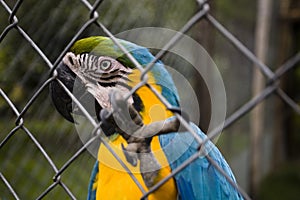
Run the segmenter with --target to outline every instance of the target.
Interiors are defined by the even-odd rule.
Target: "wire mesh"
[[[155,59],[144,68],[139,64],[131,54],[127,52],[125,47],[122,46],[106,26],[101,23],[100,15],[97,11],[103,1],[99,0],[95,1],[94,4],[86,0],[81,0],[80,3],[84,5],[89,12],[89,18],[83,24],[61,52],[53,64],[44,51],[37,45],[32,37],[23,30],[16,15],[24,2],[20,0],[15,3],[12,8],[3,0],[1,0],[1,5],[8,14],[8,18],[9,24],[5,27],[0,36],[0,43],[4,41],[8,37],[11,32],[16,31],[35,51],[49,69],[45,72],[45,76],[41,77],[40,83],[36,90],[20,111],[16,106],[13,98],[8,97],[4,90],[0,88],[0,95],[4,99],[5,103],[14,113],[15,124],[0,142],[0,151],[4,151],[6,146],[12,145],[11,141],[16,139],[16,136],[23,134],[30,139],[30,143],[34,145],[45,160],[52,171],[53,179],[43,191],[42,189],[36,199],[43,199],[59,186],[70,199],[78,199],[63,178],[66,172],[85,151],[88,146],[95,142],[101,141],[120,163],[138,186],[143,194],[140,199],[147,199],[148,195],[155,191],[166,182],[199,157],[200,153],[199,151],[179,167],[166,177],[146,192],[141,185],[132,174],[132,173],[115,153],[108,143],[103,139],[103,135],[100,128],[101,121],[99,125],[89,114],[72,93],[67,88],[64,84],[57,79],[56,67],[68,50],[81,35],[82,33],[92,25],[96,25],[107,36],[111,37],[114,43],[122,49],[126,55],[136,66],[141,72],[141,81],[139,85],[132,89],[131,93],[126,97],[129,98],[132,93],[140,87],[147,86],[165,105],[168,109],[172,110],[172,106],[153,88],[147,84],[147,72],[152,69],[155,62],[163,57],[173,45],[174,45],[180,40],[182,35],[197,24],[201,20],[208,22],[212,27],[218,31],[239,51],[243,53],[245,57],[255,64],[268,80],[266,87],[256,96],[244,104],[235,112],[230,116],[226,118],[225,122],[211,131],[208,138],[203,140],[196,134],[185,119],[178,113],[174,113],[176,117],[180,120],[187,130],[193,134],[200,146],[213,139],[220,134],[222,130],[233,124],[243,116],[251,111],[254,107],[267,98],[272,94],[275,94],[292,109],[300,115],[300,108],[295,101],[286,94],[280,87],[278,83],[283,75],[296,66],[300,59],[300,52],[285,63],[274,72],[268,66],[263,63],[241,42],[210,14],[210,8],[207,1],[197,1],[199,9],[184,25],[174,37],[166,43],[163,49],[156,54]],[[79,147],[73,155],[59,167],[53,160],[48,152],[26,125],[26,115],[38,101],[38,99],[48,87],[53,80],[57,80],[94,127],[92,134],[94,136],[84,145]],[[16,186],[12,184],[10,179],[4,176],[0,168],[0,176],[2,181],[11,194],[14,199],[21,199],[16,191]],[[245,199],[250,199],[246,192],[228,177],[226,177],[232,186],[236,188]],[[217,164],[207,155],[208,160],[222,175],[227,176]]]

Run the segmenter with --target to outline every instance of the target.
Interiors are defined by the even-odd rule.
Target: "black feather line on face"
[[[97,66],[98,60],[97,56],[96,58],[95,56],[91,65],[92,66]]]
[[[122,70],[116,69],[114,70],[110,71],[112,72],[106,73],[104,71],[103,75],[107,75],[115,73],[119,71],[119,72],[123,72],[124,75],[126,72]]]
[[[98,84],[102,86],[103,87],[115,87],[117,83],[118,82],[99,82],[98,80]]]
[[[133,88],[131,87],[127,84],[123,82],[118,81],[112,82],[102,82],[98,81],[98,84],[102,86],[103,87],[115,87],[117,85],[123,86],[125,88],[129,90],[130,90]]]
[[[99,77],[100,80],[104,80],[108,81],[115,78],[122,78],[123,76],[118,74],[117,75],[113,75],[109,77],[101,77],[103,76]]]
[[[116,69],[115,70],[108,72],[104,72],[100,74],[103,76],[108,76],[112,74],[116,74],[118,71],[118,74],[122,75],[126,75],[130,73],[131,72],[123,71],[125,70]]]
[[[96,80],[101,81],[99,82],[103,81],[107,82],[111,80],[112,81],[116,82],[116,79],[122,79],[128,82],[132,82],[128,77],[121,74],[110,74],[109,76],[107,75],[108,76],[103,76],[103,74],[88,73],[90,77],[95,79]]]

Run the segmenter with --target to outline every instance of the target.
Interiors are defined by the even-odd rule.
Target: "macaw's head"
[[[57,68],[58,78],[77,98],[81,103],[90,113],[98,118],[99,113],[102,108],[110,109],[109,93],[112,89],[116,89],[125,95],[140,81],[140,72],[121,49],[109,38],[100,36],[94,36],[77,41],[66,54]],[[58,81],[54,80],[50,85],[50,91],[53,102],[56,108],[63,117],[72,122],[74,122],[72,114],[81,114],[80,110],[72,103],[72,99]],[[176,98],[169,98],[170,103],[176,106],[177,102],[177,92],[170,76],[160,61],[157,61],[151,71],[152,77],[147,83],[159,85],[165,89],[162,91],[168,94],[164,96],[172,97],[172,95]],[[154,56],[150,53],[148,49],[126,41],[117,39],[135,59],[144,67],[154,59]],[[143,102],[138,95],[134,93],[127,101],[133,104],[136,110],[140,112],[143,108]]]

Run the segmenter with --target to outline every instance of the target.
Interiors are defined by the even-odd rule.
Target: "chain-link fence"
[[[32,127],[32,123],[27,124],[27,120],[30,115],[39,112],[40,106],[45,105],[38,98],[48,92],[48,86],[53,80],[57,80],[55,69],[70,47],[81,37],[82,33],[91,27],[99,29],[101,33],[109,37],[122,49],[126,52],[126,50],[115,38],[109,29],[101,22],[100,17],[102,13],[98,13],[97,10],[102,4],[102,0],[97,0],[92,5],[89,1],[81,0],[80,4],[84,5],[89,12],[89,17],[69,42],[65,45],[65,47],[55,59],[55,62],[51,62],[44,50],[37,45],[31,35],[26,32],[19,23],[19,19],[17,16],[19,8],[25,3],[21,0],[13,3],[1,0],[1,6],[8,15],[9,24],[3,28],[0,38],[0,44],[5,42],[12,32],[25,40],[31,47],[39,57],[38,66],[45,65],[50,69],[42,72],[43,76],[39,76],[36,82],[38,86],[34,92],[20,109],[15,105],[20,103],[16,101],[17,96],[8,96],[5,90],[5,86],[1,86],[0,92],[3,101],[0,106],[8,107],[14,114],[7,113],[7,118],[15,121],[14,125],[8,125],[1,134],[0,152],[1,154],[1,163],[6,163],[5,168],[11,167],[15,170],[8,173],[6,169],[0,169],[0,174],[4,187],[14,199],[22,199],[18,192],[25,193],[20,188],[24,184],[30,184],[32,188],[41,183],[34,177],[45,176],[42,171],[48,171],[48,181],[44,182],[38,191],[34,191],[37,199],[46,198],[59,189],[59,194],[63,193],[71,199],[78,199],[77,187],[85,187],[82,185],[87,185],[86,180],[81,184],[77,183],[70,183],[67,177],[74,176],[79,176],[74,180],[80,180],[81,176],[89,176],[88,172],[92,169],[90,160],[86,166],[82,165],[87,172],[79,175],[77,172],[71,173],[77,166],[76,162],[81,159],[82,155],[86,152],[86,148],[100,138],[103,145],[105,145],[111,153],[115,155],[108,143],[104,140],[99,132],[100,128],[99,124],[92,119],[86,111],[85,114],[94,128],[93,132],[95,136],[83,145],[75,144],[77,150],[68,154],[69,158],[54,158],[54,150],[49,148],[42,138],[41,133],[33,132],[30,129],[39,130]],[[126,54],[131,61],[136,64],[141,71],[141,80],[139,87],[145,84],[170,110],[172,106],[148,84],[145,74],[152,68],[154,63],[165,55],[171,47],[181,40],[182,34],[187,32],[199,22],[204,20],[213,28],[222,34],[226,40],[227,40],[259,69],[268,81],[265,87],[258,95],[251,99],[243,105],[235,112],[225,119],[225,123],[213,129],[206,140],[201,140],[185,120],[179,113],[173,113],[189,132],[190,131],[197,140],[200,146],[219,135],[223,129],[225,129],[234,123],[271,95],[274,94],[298,114],[300,114],[300,108],[279,86],[279,82],[283,75],[295,67],[300,59],[300,53],[297,54],[286,62],[274,72],[257,58],[249,49],[234,36],[215,18],[210,13],[209,2],[199,0],[197,1],[199,9],[184,25],[175,36],[171,40],[167,41],[163,48],[156,54],[155,59],[144,68],[140,67],[138,62],[129,54]],[[19,176],[24,172],[17,171],[18,166],[23,164],[17,162],[9,164],[9,156],[12,146],[21,146],[15,150],[15,160],[22,160],[23,151],[21,147],[25,140],[25,148],[34,149],[32,156],[36,157],[35,162],[42,162],[40,169],[35,169],[34,163],[26,164],[28,172],[33,170],[37,173],[25,175],[26,180],[19,180],[17,185],[12,177]],[[140,199],[145,199],[152,193],[192,162],[199,157],[199,151],[185,162],[168,176],[155,185],[147,191],[143,190],[139,182],[132,176],[133,180],[141,189],[143,195]],[[209,161],[241,194],[246,199],[250,199],[246,192],[232,181],[212,159],[207,155]],[[59,82],[77,105],[83,112],[85,110],[62,82]],[[65,132],[68,128],[64,125],[53,127],[53,131]],[[130,171],[121,160],[117,158],[128,173],[132,175]],[[16,55],[10,52],[9,59],[16,59]],[[16,72],[16,77],[18,68],[15,67],[11,69]],[[55,41],[48,41],[53,44],[51,47],[55,46]],[[50,118],[46,123],[54,123]],[[40,124],[40,130],[45,131]],[[85,163],[85,160],[78,161]],[[18,138],[28,138],[23,140]],[[43,112],[42,116],[47,115]],[[132,90],[139,89],[137,87]],[[46,138],[50,140],[54,138]]]

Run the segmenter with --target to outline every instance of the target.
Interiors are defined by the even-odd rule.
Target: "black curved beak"
[[[99,120],[99,115],[101,108],[95,99],[91,94],[87,92],[85,87],[77,78],[76,85],[76,92],[73,93],[74,86],[77,75],[68,68],[62,61],[56,69],[58,73],[58,78],[79,101],[84,108],[88,111],[90,115],[95,116]],[[58,82],[59,81],[55,80],[50,83],[50,92],[53,104],[57,110],[64,118],[73,123],[76,123],[72,115],[73,114],[80,115],[84,115],[79,109],[73,102],[71,98],[64,89]]]
[[[74,119],[72,115],[71,116],[72,110],[72,100],[71,98],[59,83],[56,79],[50,83],[50,93],[52,100],[53,103],[58,112],[66,119],[71,122],[74,123]],[[58,73],[58,79],[63,82],[66,87],[72,92],[76,77],[76,75],[62,62],[61,62],[56,69]]]

